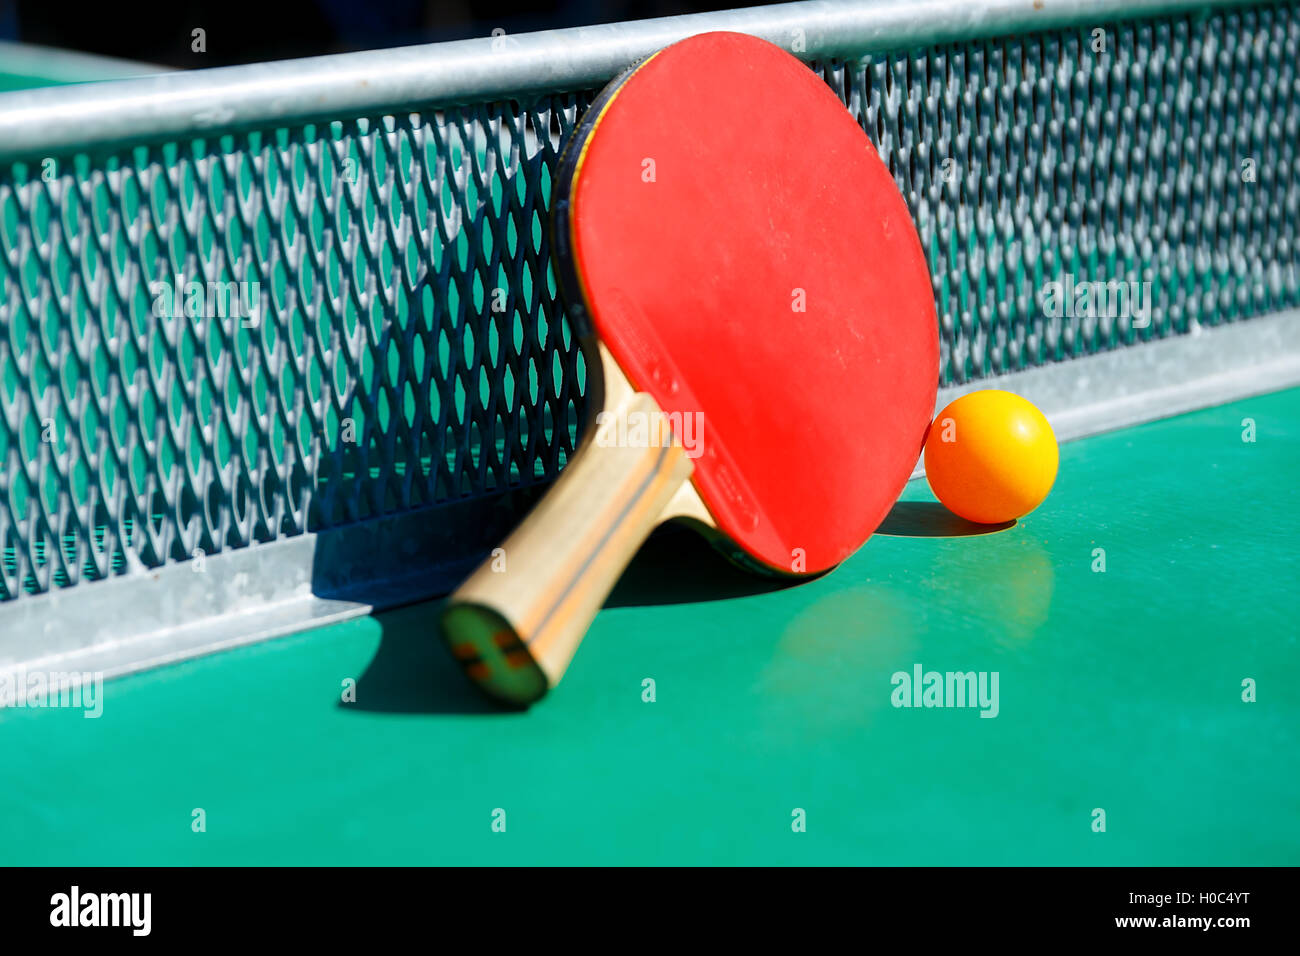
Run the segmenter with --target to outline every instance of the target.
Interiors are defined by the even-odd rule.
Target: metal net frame
[[[558,84],[543,77],[517,95],[451,93],[429,106],[394,95],[392,110],[358,110],[342,101],[334,118],[211,121],[167,132],[165,120],[117,140],[100,130],[89,146],[60,135],[5,143],[4,115],[24,93],[0,100],[0,274],[0,609],[78,585],[379,519],[492,501],[548,484],[572,455],[585,421],[586,367],[560,302],[550,260],[549,197],[560,151],[586,105],[631,54],[619,50]],[[1300,13],[1294,5],[1159,10],[1140,20],[1119,19],[1119,4],[1079,4],[1067,24],[1032,32],[1005,32],[949,40],[903,30],[856,33],[803,54],[869,134],[910,207],[933,275],[945,386],[1141,345],[1300,306]],[[1046,289],[1068,276],[1071,283],[1146,283],[1146,315],[1054,314]],[[826,4],[791,4],[760,32],[781,43],[802,7],[822,25],[840,15]],[[712,28],[750,29],[762,12],[681,19]],[[509,61],[510,49],[482,54],[487,71]]]

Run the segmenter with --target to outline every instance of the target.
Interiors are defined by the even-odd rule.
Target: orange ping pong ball
[[[926,477],[934,493],[949,510],[972,522],[991,524],[1006,522],[1027,515],[1045,499],[1053,484],[1058,470],[1059,452],[1055,435],[1045,416],[1030,402],[1017,394],[988,388],[963,395],[944,407],[932,424],[925,443],[924,462]]]

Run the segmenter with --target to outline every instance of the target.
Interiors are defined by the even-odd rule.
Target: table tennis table
[[[1300,443],[1300,12],[1294,4],[995,0],[954,4],[925,19],[895,0],[871,4],[806,3],[184,73],[74,59],[39,73],[42,54],[0,47],[0,273],[0,671],[102,674],[102,717],[65,707],[0,707],[0,757],[12,769],[0,801],[0,861],[18,864],[1294,864],[1300,861],[1300,660],[1290,605],[1297,580],[1295,482]],[[683,529],[664,529],[644,548],[600,615],[561,689],[528,713],[502,713],[467,685],[434,633],[439,599],[512,527],[563,468],[585,428],[586,369],[551,273],[547,202],[559,152],[596,90],[625,66],[674,39],[710,28],[749,31],[785,46],[816,69],[866,129],[908,202],[932,270],[942,352],[940,404],[973,388],[1006,387],[1039,403],[1063,440],[1059,482],[1043,507],[993,533],[944,512],[918,475],[869,544],[829,576],[791,587],[744,575]],[[891,677],[921,668],[1000,675],[998,709],[893,707]],[[1107,291],[1148,282],[1150,309],[1053,314],[1046,290],[1063,280]],[[181,279],[221,293],[256,282],[247,315],[209,306],[157,315],[149,285]]]

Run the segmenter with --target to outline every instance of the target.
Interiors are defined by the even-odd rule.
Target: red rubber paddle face
[[[867,540],[896,500],[919,456],[934,407],[938,378],[938,337],[930,277],[908,210],[870,141],[840,101],[808,67],[769,42],[738,34],[712,32],[671,45],[613,84],[592,107],[567,155],[556,206],[557,254],[570,294],[634,386],[651,394],[665,412],[692,416],[699,453],[692,481],[722,532],[755,560],[774,570],[818,572],[836,565]]]

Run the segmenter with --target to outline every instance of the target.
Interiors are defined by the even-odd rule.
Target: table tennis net
[[[365,116],[26,157],[0,166],[0,602],[279,539],[544,485],[564,467],[585,422],[586,375],[553,279],[547,221],[559,151],[596,90],[576,89],[444,109]],[[1281,5],[889,51],[812,63],[874,141],[912,212],[931,271],[940,328],[942,384],[961,383],[1141,344],[1300,306],[1300,15]],[[1111,298],[1111,308],[1073,308],[1063,298],[1085,286]]]

